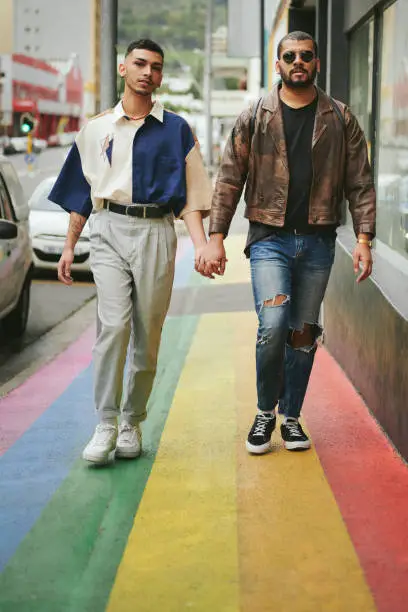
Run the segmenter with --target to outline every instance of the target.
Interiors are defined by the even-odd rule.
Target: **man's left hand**
[[[367,244],[357,243],[353,253],[353,259],[354,273],[357,275],[361,269],[360,273],[356,280],[357,283],[359,283],[367,278],[371,275],[373,262],[371,249]]]

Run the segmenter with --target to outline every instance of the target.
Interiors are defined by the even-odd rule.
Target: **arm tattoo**
[[[70,212],[70,219],[67,237],[67,245],[73,248],[77,242],[86,223],[87,218],[75,212]]]

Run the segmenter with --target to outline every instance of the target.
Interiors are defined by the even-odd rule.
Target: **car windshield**
[[[62,208],[48,199],[49,194],[53,185],[52,182],[47,181],[46,183],[39,185],[33,194],[30,200],[30,206],[31,210],[51,211],[56,212],[64,212]]]

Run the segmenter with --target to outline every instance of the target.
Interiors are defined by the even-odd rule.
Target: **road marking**
[[[138,611],[165,610],[169,612],[191,609],[200,612],[220,609],[231,612],[261,610],[286,610],[289,602],[291,612],[322,610],[329,612],[374,611],[375,607],[356,554],[315,451],[304,454],[288,453],[276,439],[274,452],[264,457],[249,457],[243,444],[256,407],[253,353],[256,323],[254,314],[215,314],[202,317],[175,395],[157,457],[134,523],[107,608],[108,612],[133,612],[136,600]]]
[[[322,464],[367,577],[367,581],[373,592],[378,609],[384,612],[395,612],[407,609],[408,593],[408,556],[407,552],[408,532],[407,509],[408,474],[407,466],[395,450],[340,367],[326,351],[319,351],[306,400],[305,413]]]
[[[1,543],[0,564],[9,561],[0,576],[0,609],[4,612],[34,609],[44,611],[69,610],[104,610],[135,514],[153,463],[179,376],[197,324],[196,316],[166,321],[159,361],[158,376],[147,421],[143,424],[144,454],[136,461],[119,461],[105,469],[91,469],[79,458],[83,447],[95,424],[95,417],[92,407],[92,369],[86,370],[30,429],[25,437],[5,455],[0,472],[0,485],[6,492],[0,504]]]
[[[158,454],[143,496],[107,608],[108,612],[133,612],[136,606],[138,612],[150,612],[154,611],[179,612],[183,610],[236,612],[239,608],[236,502],[235,443],[236,434],[233,359],[233,345],[225,315],[214,315],[201,319],[180,380],[162,437]],[[222,339],[214,355],[214,337]],[[211,391],[207,389],[211,375]]]
[[[32,283],[36,285],[58,285],[65,286],[57,279],[48,279],[50,280],[42,279],[33,279]],[[91,287],[95,287],[95,283],[86,281],[75,281],[75,279],[72,286],[75,290],[75,287],[87,287],[87,286]]]
[[[236,379],[235,398],[238,414],[237,461],[238,477],[238,531],[241,585],[241,612],[268,610],[299,612],[344,612],[357,611],[372,612],[376,610],[359,562],[341,515],[324,473],[315,449],[300,454],[284,450],[278,426],[274,434],[272,452],[260,457],[248,455],[244,443],[256,411],[256,390],[254,357],[257,321],[255,314],[229,315],[234,318]],[[319,430],[323,433],[325,420],[321,419]],[[344,452],[343,447],[337,446],[337,455]],[[321,401],[316,396],[315,403]]]
[[[21,178],[28,176],[31,178],[34,178],[40,174],[48,174],[52,175],[59,172],[61,168],[63,162],[62,161],[60,166],[54,167],[40,168],[32,170],[24,169],[26,170],[21,170],[17,171],[18,176]]]

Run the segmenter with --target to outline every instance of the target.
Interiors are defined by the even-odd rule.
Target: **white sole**
[[[251,454],[255,454],[259,455],[264,454],[270,451],[271,449],[271,442],[266,443],[262,445],[253,445],[247,441],[246,442],[246,447],[247,451]]]
[[[82,454],[82,458],[89,463],[100,465],[104,465],[109,463],[113,458],[114,454],[114,449],[107,454],[109,455],[102,456],[104,457],[88,454],[89,453],[84,453]]]
[[[294,442],[288,442],[284,441],[284,445],[287,450],[295,451],[300,450],[306,450],[310,449],[311,445],[311,443],[308,439],[308,441]]]
[[[126,458],[130,459],[139,457],[141,454],[141,448],[137,451],[128,450],[116,448],[115,455],[116,457],[121,458]]]

